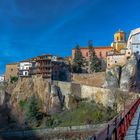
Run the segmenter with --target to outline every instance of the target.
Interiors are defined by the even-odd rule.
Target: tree
[[[96,55],[95,51],[93,47],[92,42],[93,41],[89,40],[88,45],[90,55],[90,59],[89,66],[91,72],[97,72],[101,71],[101,61]]]
[[[26,114],[27,119],[31,122],[36,122],[41,118],[42,114],[40,111],[40,103],[38,98],[34,95],[32,96],[28,99],[28,104]]]
[[[82,71],[83,62],[83,58],[79,45],[77,45],[75,49],[75,55],[73,65],[73,71],[77,73],[81,73]]]
[[[14,83],[18,81],[18,77],[14,76],[15,77],[10,77],[10,83]]]

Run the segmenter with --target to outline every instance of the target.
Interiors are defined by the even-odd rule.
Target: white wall
[[[20,62],[19,70],[29,70],[30,67],[32,67],[32,63],[28,62]]]
[[[5,78],[2,74],[0,77],[0,82],[2,82],[6,79]]]

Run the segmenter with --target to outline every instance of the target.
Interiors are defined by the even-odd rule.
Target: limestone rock
[[[139,73],[138,66],[138,61],[135,55],[132,55],[127,61],[125,65],[123,66],[117,66],[113,68],[107,68],[106,71],[106,80],[103,86],[103,87],[112,89],[115,88],[119,88],[124,91],[136,91],[136,90],[138,86],[138,82],[136,81],[140,81],[140,74],[137,73]]]
[[[49,102],[49,113],[53,113],[60,112],[62,109],[64,102],[64,97],[61,92],[59,87],[55,85],[51,85],[51,92]]]
[[[136,81],[137,67],[137,61],[135,55],[133,55],[133,57],[132,55],[130,59],[129,59],[124,67],[122,67],[122,71],[120,81],[120,89],[125,91],[129,91],[135,88],[136,86]]]
[[[106,79],[104,84],[103,87],[108,88],[113,88],[111,87],[118,88],[119,88],[119,82],[120,74],[121,70],[120,72],[120,67],[118,66],[113,68],[107,69],[106,70]]]
[[[44,79],[41,77],[33,76],[35,77],[29,78],[19,78],[19,79],[16,84],[16,85],[11,91],[9,90],[8,91],[11,95],[11,103],[14,109],[15,107],[17,111],[18,109],[19,111],[19,101],[24,100],[35,94],[35,96],[36,94],[41,101],[42,101],[43,109],[44,111],[48,111],[46,113],[51,110],[51,112],[56,111],[56,112],[61,110],[62,106],[63,106],[64,98],[59,90],[59,88],[54,86],[51,87],[51,85],[49,81],[46,80],[48,79]],[[6,88],[10,89],[8,87]],[[52,91],[51,89],[52,87]]]

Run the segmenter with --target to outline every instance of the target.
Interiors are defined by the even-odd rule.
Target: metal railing
[[[138,99],[132,104],[126,107],[125,110],[116,117],[111,121],[108,123],[106,127],[99,132],[100,133],[95,134],[88,139],[89,140],[123,140],[126,133],[131,122],[138,107],[140,103],[140,98]]]

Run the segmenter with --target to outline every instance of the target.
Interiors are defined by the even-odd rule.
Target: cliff
[[[19,102],[27,99],[33,95],[36,95],[41,101],[43,107],[42,108],[43,110],[41,111],[48,113],[53,112],[51,111],[56,112],[61,111],[63,103],[61,102],[64,100],[60,98],[64,97],[58,93],[59,92],[55,93],[54,94],[53,87],[51,91],[51,84],[47,80],[42,78],[43,77],[37,77],[35,76],[31,78],[19,78],[19,79],[15,85],[14,87],[13,84],[8,84],[6,92],[10,94],[11,96],[10,105],[11,103],[12,108],[16,109],[16,111],[19,111]]]
[[[106,76],[105,80],[106,79],[104,84],[103,87],[108,88],[119,88],[124,91],[128,91],[128,92],[130,91],[139,92],[139,86],[138,82],[140,78],[140,76],[137,74],[139,73],[138,62],[137,57],[134,55],[132,55],[130,59],[128,59],[127,63],[125,65],[121,67],[122,66],[117,66],[113,68],[107,68],[106,71]]]

